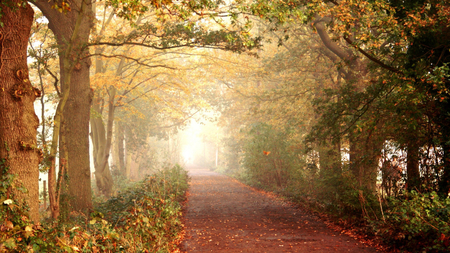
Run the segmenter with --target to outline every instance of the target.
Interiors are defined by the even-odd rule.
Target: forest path
[[[186,236],[182,244],[182,252],[189,252],[301,252],[378,252],[348,236],[331,230],[321,221],[315,217],[288,205],[274,197],[256,190],[243,184],[232,178],[199,168],[191,168],[189,172],[191,177],[185,213]]]

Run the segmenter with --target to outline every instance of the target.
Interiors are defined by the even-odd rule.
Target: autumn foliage
[[[120,251],[127,252],[175,252],[181,236],[182,227],[181,222],[181,204],[187,187],[188,180],[187,173],[179,165],[171,168],[166,168],[155,174],[137,183],[108,201],[101,203],[97,203],[98,207],[88,216],[73,213],[67,221],[58,224],[54,223],[33,223],[26,217],[26,208],[19,206],[13,201],[1,204],[0,214],[8,220],[0,226],[1,252],[25,252],[29,251],[40,252],[116,252]],[[1,190],[0,197],[4,200],[5,192]],[[11,183],[11,178],[3,182]]]

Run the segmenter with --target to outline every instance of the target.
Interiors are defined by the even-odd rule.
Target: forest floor
[[[187,194],[187,200],[184,208],[185,216],[185,228],[186,232],[184,240],[181,245],[182,252],[301,252],[381,252],[369,246],[370,242],[358,240],[350,236],[343,230],[337,229],[332,225],[276,196],[247,186],[232,178],[200,168],[190,168],[189,172],[191,177],[190,187]]]

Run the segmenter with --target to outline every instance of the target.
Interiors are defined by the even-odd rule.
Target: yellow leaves
[[[27,238],[33,235],[33,229],[32,227],[28,225],[28,226],[25,227],[24,230],[23,234],[25,238]]]
[[[70,7],[69,3],[64,0],[60,3],[60,5],[57,4],[59,3],[55,3],[52,7],[52,9],[56,9],[57,10],[61,13],[65,13],[69,11],[71,11],[71,7]]]
[[[359,38],[358,39],[362,41],[366,41],[370,39],[370,35],[368,34],[361,34]]]
[[[107,73],[98,73],[94,75],[91,79],[91,88],[98,92],[99,91],[103,89],[107,89],[111,86],[115,86],[119,90],[123,84],[120,82],[120,77],[116,76],[113,72],[109,72]]]

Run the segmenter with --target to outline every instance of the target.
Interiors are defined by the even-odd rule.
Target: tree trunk
[[[119,154],[118,134],[119,136],[118,130],[119,126],[117,121],[114,122],[113,131],[113,135],[111,147],[112,168],[112,173],[117,175],[121,175],[121,170],[119,158]]]
[[[89,118],[90,112],[91,96],[89,76],[90,60],[87,56],[88,52],[84,47],[88,42],[93,16],[91,5],[91,0],[75,0],[69,1],[72,10],[66,13],[61,13],[56,9],[52,7],[53,3],[46,0],[37,0],[35,3],[41,10],[49,21],[49,27],[55,35],[59,48],[62,91],[70,88],[69,98],[63,111],[62,134],[61,138],[66,140],[66,151],[60,145],[60,157],[67,160],[70,165],[67,172],[69,178],[67,192],[70,196],[70,205],[72,210],[85,212],[92,209],[92,201],[90,179],[89,146]],[[68,157],[63,157],[65,152]]]
[[[119,121],[115,121],[114,126],[114,140],[112,146],[112,152],[113,162],[116,170],[119,175],[125,177],[126,174],[124,160],[124,135],[122,123]]]
[[[326,143],[321,143],[318,148],[319,154],[319,161],[321,174],[326,171],[330,171],[334,173],[336,172],[340,172],[341,170],[341,162],[340,145],[338,144],[334,144],[330,141],[327,140]]]
[[[105,129],[101,115],[102,115],[100,107],[100,99],[97,99],[92,107],[95,113],[91,118],[92,136],[94,147],[94,154],[95,176],[97,187],[102,194],[107,197],[111,196],[113,184],[112,176],[110,170],[108,160],[110,151],[112,131],[112,127],[114,115],[114,108],[113,104],[115,99],[109,100],[109,108],[107,124],[107,129]]]
[[[33,103],[36,97],[40,93],[33,88],[29,80],[27,62],[27,49],[34,13],[31,7],[27,4],[14,10],[0,3],[0,7],[3,14],[1,20],[3,24],[0,28],[0,148],[0,159],[1,174],[5,171],[3,166],[9,167],[8,173],[15,175],[14,186],[8,189],[6,198],[12,198],[18,204],[27,203],[30,209],[29,214],[31,220],[38,222],[39,218],[39,187],[38,183],[39,177],[38,167],[40,150],[36,148],[36,137],[39,121],[34,111]],[[11,5],[18,6],[22,1],[12,0]],[[22,184],[29,192],[23,192],[18,189]]]
[[[410,139],[407,144],[407,187],[408,191],[414,190],[418,190],[420,187],[421,183],[420,179],[419,162],[419,146],[416,138],[410,138]]]
[[[445,133],[444,134],[444,138],[443,136],[444,142],[442,145],[443,151],[443,165],[444,163],[442,176],[439,183],[439,191],[441,195],[446,197],[449,196],[450,192],[450,154],[449,135],[445,135]],[[449,132],[450,131],[446,131],[444,132]]]
[[[358,133],[351,133],[350,142],[350,169],[355,177],[360,187],[370,190],[375,192],[376,188],[376,182],[378,167],[379,158],[382,147],[383,139],[376,136],[372,135],[371,131],[366,131]]]
[[[363,186],[361,167],[362,167],[361,162],[362,164],[361,154],[362,152],[359,145],[360,140],[359,139],[355,137],[353,133],[350,133],[349,142],[349,156],[350,170],[354,176],[357,181],[359,186]]]
[[[123,123],[119,122],[117,122],[117,133],[116,138],[117,136],[118,154],[118,165],[122,176],[125,176],[126,174],[125,161],[124,142],[124,128]]]
[[[106,132],[102,117],[102,111],[100,107],[100,101],[102,101],[100,91],[96,93],[97,100],[93,106],[94,111],[96,114],[91,116],[91,125],[93,125],[92,130],[92,136],[95,141],[93,141],[94,145],[94,154],[95,174],[97,186],[100,192],[107,197],[111,196],[113,185],[113,181],[109,163],[109,159],[112,142],[116,95],[116,88],[112,85],[109,87],[108,112]],[[103,61],[99,56],[96,61],[96,74],[100,74],[104,72]],[[116,69],[116,76],[120,76],[123,70],[125,60],[122,58]],[[102,49],[98,48],[95,52],[100,53]],[[101,32],[99,36],[103,36]],[[102,31],[105,30],[103,26]]]
[[[127,149],[126,168],[126,173],[127,179],[132,180],[130,181],[135,181],[139,178],[138,176],[140,164],[141,159],[140,158],[138,149],[135,150]]]
[[[350,169],[357,180],[360,187],[366,188],[375,191],[376,187],[376,177],[378,165],[378,158],[384,140],[369,132],[375,131],[368,129],[361,129],[358,133],[350,133],[349,141],[350,143]],[[318,17],[314,25],[314,26],[324,45],[329,51],[333,53],[329,58],[336,63],[339,63],[336,61],[345,61],[348,65],[349,70],[347,73],[343,73],[343,77],[348,84],[354,84],[356,89],[355,92],[363,92],[364,88],[364,83],[360,81],[364,79],[367,73],[367,68],[364,62],[345,48],[340,45],[330,38],[327,32],[326,23],[325,21]]]

